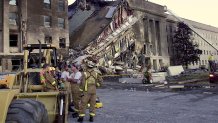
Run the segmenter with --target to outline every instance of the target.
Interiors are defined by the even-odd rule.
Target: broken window
[[[146,44],[144,44],[143,50],[143,54],[147,54]]]
[[[61,0],[58,2],[58,10],[59,12],[63,12],[65,9],[65,2]]]
[[[161,57],[162,53],[162,49],[161,42],[160,34],[161,36],[160,29],[160,22],[159,21],[155,21],[155,26],[156,30],[155,28],[156,32],[156,36],[157,44],[156,43],[157,47],[158,53]]]
[[[60,38],[59,41],[59,47],[62,48],[66,48],[66,39],[64,38]]]
[[[50,36],[45,36],[45,43],[48,44],[52,44],[52,37]]]
[[[153,59],[153,69],[156,70],[157,70],[157,60],[155,59]]]
[[[9,5],[15,5],[16,7],[17,3],[17,0],[9,0]]]
[[[44,26],[47,27],[51,27],[51,16],[44,16]]]
[[[58,18],[58,27],[63,28],[65,28],[65,20],[62,18]]]
[[[113,46],[111,51],[111,55],[114,56],[116,52],[115,51],[115,46]]]
[[[10,44],[9,42],[10,47],[17,47],[18,45],[18,35],[16,34],[10,34],[9,41],[10,39]]]
[[[120,47],[121,51],[127,50],[126,49],[125,45],[126,47],[126,42],[124,38],[120,40]]]
[[[127,16],[129,16],[133,15],[133,11],[129,9],[127,11]]]
[[[44,8],[49,9],[51,9],[51,0],[44,0]]]
[[[150,45],[150,50],[149,48],[150,54],[150,55],[154,55],[154,47],[151,43]]]
[[[170,33],[174,32],[173,31],[172,25],[169,26],[170,30]]]
[[[21,60],[19,59],[14,59],[10,60],[12,61],[12,71],[16,71],[20,69],[21,67]]]
[[[17,25],[17,16],[18,18],[17,13],[13,12],[12,12],[10,13],[9,14],[9,24],[12,25]]]

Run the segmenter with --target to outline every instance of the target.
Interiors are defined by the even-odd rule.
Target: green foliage
[[[193,43],[193,33],[191,29],[185,24],[181,22],[180,21],[177,25],[177,30],[175,31],[174,38],[173,46],[175,53],[174,59],[175,58],[177,62],[176,64],[179,65],[186,65],[186,66],[191,63],[195,62],[199,60],[200,54],[202,54],[202,50],[198,49],[198,44]]]

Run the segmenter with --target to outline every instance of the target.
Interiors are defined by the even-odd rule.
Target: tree
[[[200,54],[202,54],[202,50],[198,49],[198,44],[194,43],[193,40],[193,33],[189,26],[182,22],[179,22],[177,25],[177,30],[175,31],[173,45],[175,53],[174,55],[175,55],[174,57],[176,61],[176,65],[186,65],[184,66],[188,67],[188,64],[193,63],[198,61],[200,57]]]

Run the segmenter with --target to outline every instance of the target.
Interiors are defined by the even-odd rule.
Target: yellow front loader
[[[56,49],[54,46],[46,44],[31,44],[24,46],[24,61],[23,65],[25,70],[19,72],[15,74],[7,74],[1,75],[0,84],[0,123],[67,123],[68,107],[68,96],[66,90],[61,90],[50,92],[43,92],[44,88],[40,83],[39,74],[41,70],[41,66],[45,63],[49,63],[51,65],[55,67],[57,64]]]

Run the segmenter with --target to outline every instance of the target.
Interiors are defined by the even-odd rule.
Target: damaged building
[[[215,27],[201,23],[186,19],[182,18],[179,18],[183,20],[183,22],[191,26],[191,27],[194,31],[198,33],[199,34],[197,34],[193,32],[193,37],[192,35],[193,41],[193,43],[198,45],[199,49],[202,50],[202,55],[201,53],[199,61],[195,62],[192,63],[188,65],[188,68],[193,69],[199,68],[200,67],[204,68],[208,68],[209,60],[208,62],[208,58],[212,53],[216,63],[218,60],[218,51],[216,50],[217,48],[218,50],[218,28],[216,27]],[[167,34],[168,49],[170,57],[170,65],[175,65],[177,61],[178,60],[174,58],[175,52],[176,49],[173,48],[174,34],[177,28],[177,24],[178,20],[174,17],[170,15],[168,15],[167,20],[167,24],[166,28]],[[213,45],[216,49],[214,49],[214,48],[210,46],[210,44]],[[202,39],[201,37],[208,41],[207,42]]]
[[[166,31],[166,19],[167,17],[165,13],[164,7],[144,0],[118,0],[114,1],[106,0],[94,0],[87,3],[91,6],[89,11],[85,10],[78,9],[76,2],[69,6],[69,18],[70,48],[77,50],[84,50],[90,54],[98,56],[101,65],[108,66],[116,64],[120,64],[124,67],[136,69],[140,69],[141,66],[145,66],[151,64],[154,70],[159,71],[165,66],[169,65],[170,60],[169,59]]]
[[[151,64],[153,70],[158,71],[162,70],[171,65],[176,65],[177,60],[174,57],[174,47],[173,49],[174,33],[177,29],[178,17],[186,23],[194,30],[208,41],[213,47],[218,47],[218,29],[215,27],[175,16],[167,13],[166,7],[144,0],[93,0],[86,3],[91,6],[89,10],[84,10],[78,9],[77,2],[76,2],[69,6],[69,16],[70,48],[78,51],[83,50],[93,55],[97,55],[100,59],[100,63],[105,66],[113,65],[117,63],[121,64],[125,67],[131,68],[143,66]],[[217,61],[218,59],[218,52],[201,38],[197,34],[193,33],[194,43],[199,44],[199,49],[203,50],[199,61],[188,65],[188,67],[192,69],[198,68],[203,66],[208,68],[208,56],[212,53]]]
[[[22,64],[23,50],[22,46],[25,44],[32,44],[30,43],[39,44],[38,39],[42,43],[46,43],[56,45],[60,52],[64,52],[62,50],[66,51],[66,47],[67,49],[69,45],[68,17],[67,14],[68,0],[0,0],[0,67],[1,67],[0,71],[6,72],[9,71],[14,71],[18,69],[22,68]]]

